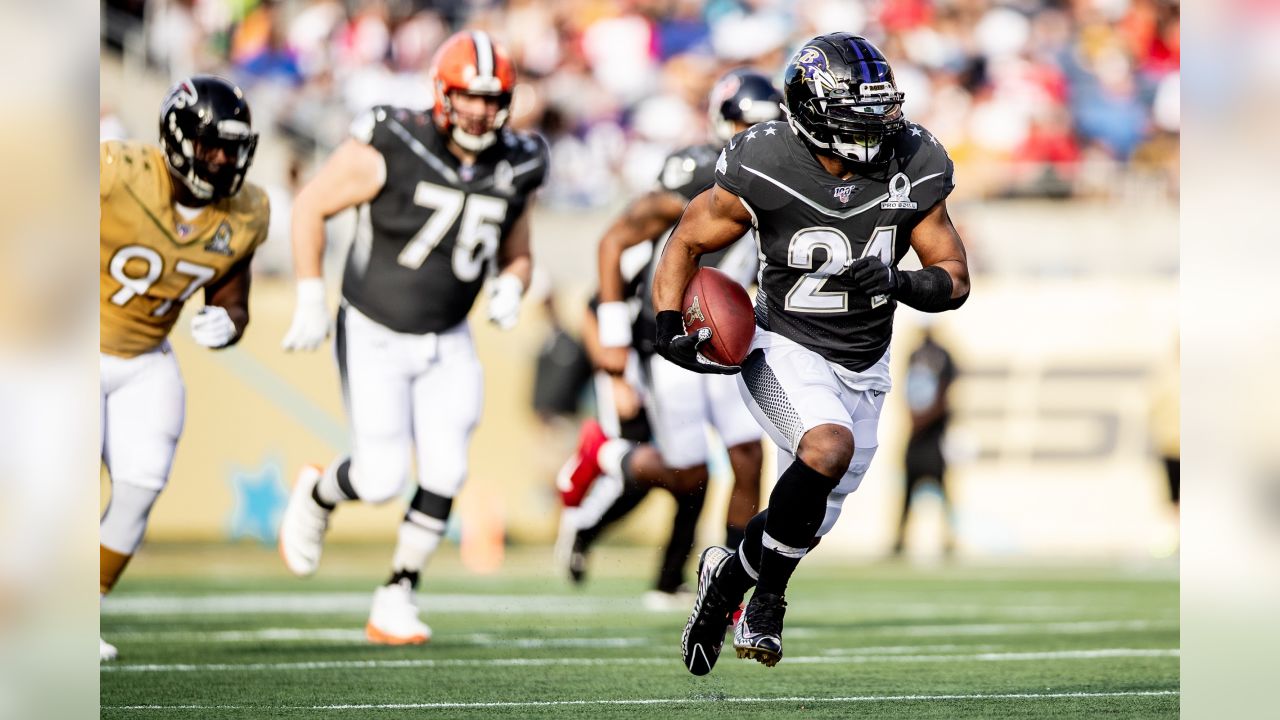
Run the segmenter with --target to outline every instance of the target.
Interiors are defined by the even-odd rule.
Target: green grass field
[[[319,576],[306,581],[289,578],[271,550],[247,546],[150,546],[140,555],[102,611],[102,635],[119,646],[122,659],[101,669],[102,718],[635,718],[639,717],[740,718],[756,712],[770,718],[1005,718],[1177,717],[1179,700],[1178,584],[1175,564],[1138,567],[935,566],[837,561],[817,553],[798,571],[789,591],[784,660],[773,669],[726,654],[707,678],[690,677],[679,660],[679,637],[687,611],[647,612],[639,599],[656,559],[653,550],[602,547],[593,559],[593,576],[585,589],[572,588],[552,574],[547,550],[511,551],[501,574],[472,576],[459,565],[457,548],[448,546],[428,570],[421,602],[436,636],[429,645],[413,648],[375,648],[364,643],[362,630],[372,589],[382,578],[390,547],[329,548]]]

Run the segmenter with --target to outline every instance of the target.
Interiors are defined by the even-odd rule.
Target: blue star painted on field
[[[281,480],[281,467],[278,460],[270,459],[255,469],[233,468],[229,478],[234,497],[234,501],[229,534],[231,539],[254,537],[265,545],[272,545],[276,542],[279,520],[287,501],[287,493]]]

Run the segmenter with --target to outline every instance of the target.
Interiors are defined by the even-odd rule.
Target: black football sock
[[[762,546],[762,538],[769,513],[767,508],[751,518],[744,532],[744,538],[736,548],[734,556],[725,564],[717,578],[716,584],[725,595],[731,597],[741,597],[745,592],[756,584]]]
[[[692,492],[676,497],[677,506],[668,543],[665,548],[656,586],[657,590],[668,593],[675,592],[684,581],[684,570],[693,547],[697,522],[705,502],[706,488],[702,486]]]
[[[392,574],[387,584],[392,585],[406,581],[410,588],[417,588],[419,575],[438,547],[446,529],[454,498],[440,495],[419,487],[411,500],[398,531],[397,543],[392,560]]]
[[[739,547],[745,537],[745,528],[740,528],[730,524],[726,524],[726,537],[725,546],[731,549]]]
[[[350,479],[350,470],[351,462],[350,458],[344,458],[335,465],[326,469],[320,479],[313,488],[312,497],[316,503],[327,510],[333,510],[336,505],[342,502],[359,499]]]
[[[628,515],[647,495],[652,488],[640,485],[633,480],[627,478],[624,471],[624,484],[623,491],[604,513],[599,521],[592,526],[579,530],[576,536],[575,548],[585,553],[606,529]]]
[[[839,482],[840,478],[830,478],[809,467],[797,458],[782,474],[770,495],[769,504],[770,512],[764,528],[756,592],[784,595],[789,579],[812,543],[825,515],[827,497]]]

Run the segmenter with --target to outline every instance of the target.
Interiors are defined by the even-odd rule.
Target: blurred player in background
[[[761,123],[732,138],[716,163],[716,185],[694,198],[666,245],[654,281],[658,352],[675,363],[699,372],[742,373],[742,387],[754,415],[779,448],[779,476],[766,509],[753,518],[738,549],[711,546],[700,557],[697,597],[681,641],[685,666],[695,675],[707,674],[715,664],[735,611],[750,586],[757,587],[734,630],[736,653],[772,666],[781,658],[786,586],[798,563],[838,518],[843,500],[859,486],[878,444],[877,427],[884,396],[890,389],[889,348],[894,308],[899,301],[927,313],[958,308],[970,292],[965,250],[949,218],[945,200],[954,186],[952,161],[931,133],[902,117],[903,95],[882,52],[862,37],[834,32],[810,40],[792,57],[784,76],[786,122]],[[684,335],[682,297],[702,255],[731,245],[751,227],[757,231],[762,266],[752,349],[740,369],[712,363],[697,351],[710,334]],[[905,272],[894,267],[910,248],[915,250],[924,269]]]
[[[904,462],[905,480],[904,495],[893,552],[896,557],[904,553],[906,528],[915,492],[923,483],[936,482],[944,510],[945,536],[943,550],[948,557],[954,550],[954,529],[951,523],[951,509],[946,487],[947,468],[943,445],[950,418],[949,390],[956,376],[957,370],[950,353],[935,338],[931,325],[925,324],[920,344],[911,354],[908,363],[906,395],[911,424],[910,435],[906,446]]]
[[[205,305],[192,319],[191,332],[198,345],[217,349],[236,344],[248,323],[249,265],[255,250],[266,238],[270,210],[264,191],[244,181],[257,145],[248,105],[239,88],[216,76],[195,76],[173,86],[161,106],[159,128],[162,147],[127,141],[104,142],[100,152],[100,368],[103,460],[111,480],[111,498],[100,524],[100,593],[108,594],[140,545],[152,507],[167,482],[185,413],[185,388],[168,337],[187,299],[203,289]],[[100,659],[116,658],[116,648],[100,639]]]
[[[653,354],[653,306],[649,300],[652,276],[661,251],[654,248],[678,219],[691,199],[714,182],[715,161],[727,139],[753,124],[781,118],[781,95],[764,75],[748,70],[733,70],[716,82],[709,96],[709,111],[714,140],[680,150],[667,157],[656,188],[632,201],[599,241],[599,292],[592,327],[599,328],[592,360],[609,378],[596,383],[601,420],[584,423],[578,451],[560,479],[567,508],[586,493],[586,486],[602,473],[615,480],[600,489],[617,499],[605,513],[567,513],[566,517],[585,521],[574,543],[570,570],[576,577],[592,542],[606,524],[626,516],[654,481],[676,494],[677,508],[651,604],[661,606],[661,596],[673,597],[684,585],[684,567],[692,547],[708,479],[705,426],[713,427],[727,448],[735,479],[726,521],[726,543],[737,545],[759,504],[762,432],[744,405],[733,378],[689,372]],[[754,239],[748,233],[733,245],[703,256],[700,263],[725,271],[745,286],[754,283],[757,263]],[[635,438],[619,435],[629,415],[622,410],[637,405],[631,397],[643,399],[657,448],[635,445]],[[649,261],[631,280],[625,278],[623,254],[646,253]],[[662,470],[652,477],[641,469],[655,465]],[[606,504],[594,491],[591,503]]]
[[[425,564],[438,547],[455,498],[467,474],[469,442],[482,406],[482,370],[475,353],[467,315],[489,275],[488,319],[506,330],[516,323],[522,295],[530,280],[529,219],[532,197],[547,173],[547,151],[542,139],[506,128],[516,71],[505,52],[483,32],[459,32],[443,42],[432,61],[431,78],[436,103],[429,112],[379,106],[355,121],[349,137],[301,191],[294,204],[292,234],[297,281],[295,317],[282,345],[288,350],[313,350],[328,336],[330,325],[322,276],[325,219],[349,207],[358,207],[358,231],[344,270],[335,348],[351,429],[351,454],[322,469],[307,466],[300,474],[281,523],[280,550],[289,570],[303,577],[317,570],[330,514],[338,503],[354,500],[380,504],[399,497],[410,475],[408,445],[417,448],[418,485],[401,524],[388,582],[376,590],[365,634],[372,643],[417,644],[430,640],[431,629],[420,620],[413,595]]]

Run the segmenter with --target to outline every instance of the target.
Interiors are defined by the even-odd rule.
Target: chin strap
[[[479,152],[491,146],[496,142],[497,136],[495,131],[490,131],[479,136],[464,132],[455,126],[452,131],[451,137],[458,145],[467,150],[473,152]]]
[[[450,111],[452,131],[450,137],[461,147],[472,152],[479,152],[493,145],[497,140],[498,131],[504,126],[509,114],[509,109],[503,108],[496,113],[492,129],[482,135],[475,135],[464,131],[459,128],[456,116]]]
[[[173,172],[171,167],[171,175],[179,180],[196,199],[201,200],[212,200],[214,195],[214,190],[213,186],[196,175],[194,168],[190,168],[184,173]]]

